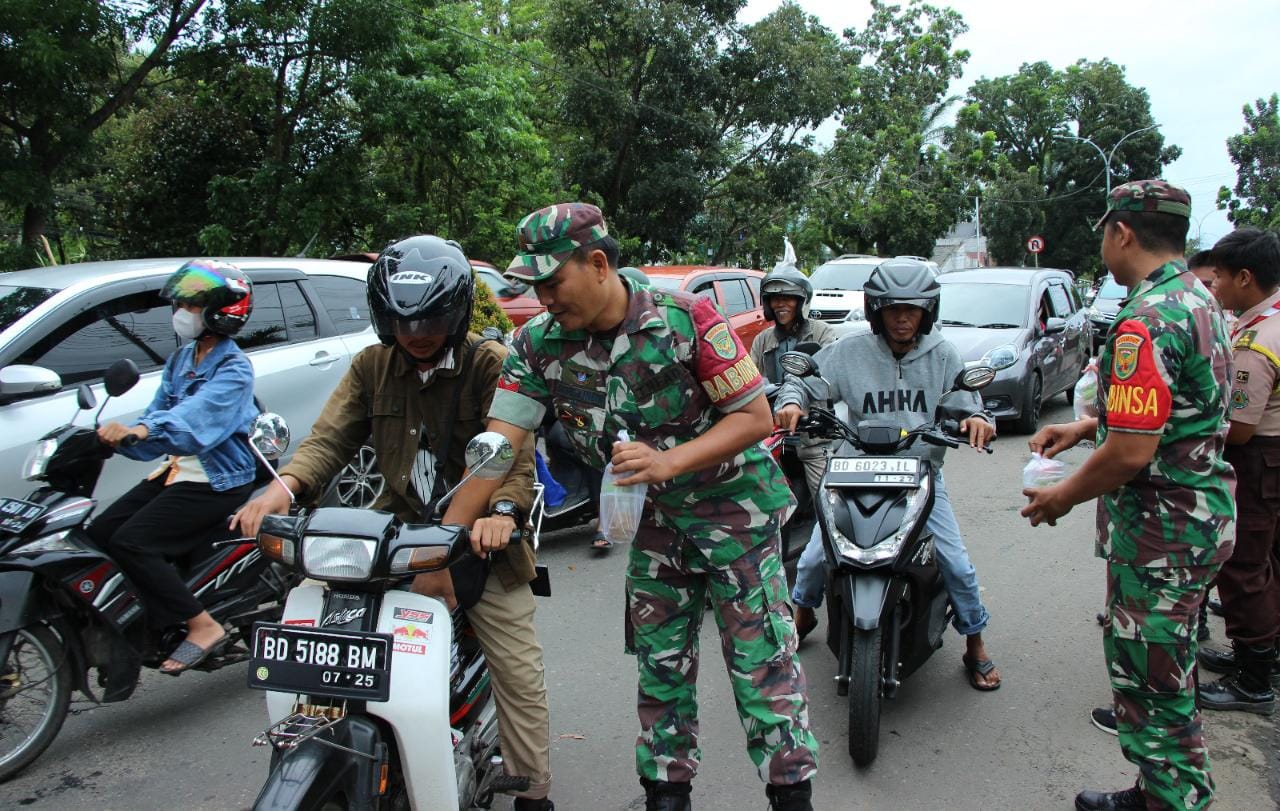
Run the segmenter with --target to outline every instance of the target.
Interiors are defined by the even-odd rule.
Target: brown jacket
[[[431,449],[443,449],[447,418],[457,386],[463,386],[443,472],[444,481],[455,484],[464,473],[464,449],[471,438],[482,431],[507,351],[500,341],[483,341],[472,333],[455,352],[455,370],[439,370],[425,386],[414,368],[394,347],[374,345],[359,352],[290,463],[279,472],[296,477],[304,485],[303,498],[315,499],[368,438],[377,454],[378,465],[387,485],[372,507],[392,512],[404,521],[421,521],[424,505],[410,486],[410,474],[418,446],[418,430],[425,429]],[[526,443],[490,504],[509,498],[527,516],[533,500],[534,467],[532,443]],[[534,579],[534,556],[529,546],[521,542],[494,556],[494,568],[508,591]]]

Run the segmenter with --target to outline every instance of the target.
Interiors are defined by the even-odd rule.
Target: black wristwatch
[[[508,499],[503,499],[498,501],[490,508],[490,516],[503,516],[510,517],[519,528],[522,523],[521,516],[517,505],[512,501]]]

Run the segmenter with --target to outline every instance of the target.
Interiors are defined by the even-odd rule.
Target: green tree
[[[147,90],[156,72],[169,64],[208,30],[199,17],[206,0],[153,0],[146,2],[87,0],[11,0],[0,6],[0,75],[6,78],[0,82],[0,203],[7,212],[21,217],[21,241],[25,254],[12,257],[14,262],[26,264],[48,225],[56,183],[76,176],[89,152],[93,134]]]
[[[1278,95],[1273,93],[1269,99],[1259,99],[1251,106],[1246,104],[1242,111],[1245,121],[1244,131],[1227,139],[1227,146],[1231,159],[1238,169],[1234,192],[1223,186],[1218,193],[1218,208],[1227,210],[1229,219],[1235,224],[1274,229],[1280,228],[1280,112]]]

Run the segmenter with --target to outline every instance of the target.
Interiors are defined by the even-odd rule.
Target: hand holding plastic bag
[[[599,510],[599,530],[611,543],[625,543],[633,540],[640,524],[647,490],[647,484],[621,486],[616,482],[627,475],[614,474],[612,462],[604,470],[601,487]],[[626,430],[618,432],[618,441],[625,442],[631,441]]]
[[[1036,487],[1036,488],[1052,486],[1063,480],[1067,474],[1067,466],[1059,460],[1046,458],[1038,453],[1033,453],[1031,459],[1023,469],[1023,485],[1027,488]]]
[[[1073,400],[1073,408],[1076,419],[1091,418],[1097,417],[1096,401],[1099,383],[1097,358],[1091,358],[1074,389]]]

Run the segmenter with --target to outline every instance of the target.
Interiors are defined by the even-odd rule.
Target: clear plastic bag
[[[1098,359],[1092,357],[1074,388],[1073,401],[1073,409],[1076,419],[1090,418],[1097,417],[1096,401],[1099,381],[1098,372]]]
[[[640,524],[648,484],[621,486],[616,483],[619,479],[627,476],[614,474],[611,462],[606,466],[602,478],[599,509],[599,530],[611,543],[626,543],[633,540]],[[619,431],[618,440],[624,442],[630,441],[627,431]]]
[[[1047,487],[1059,483],[1067,476],[1067,466],[1059,460],[1046,458],[1038,453],[1033,453],[1030,460],[1024,468],[1023,473],[1023,486],[1028,488],[1033,487]]]

